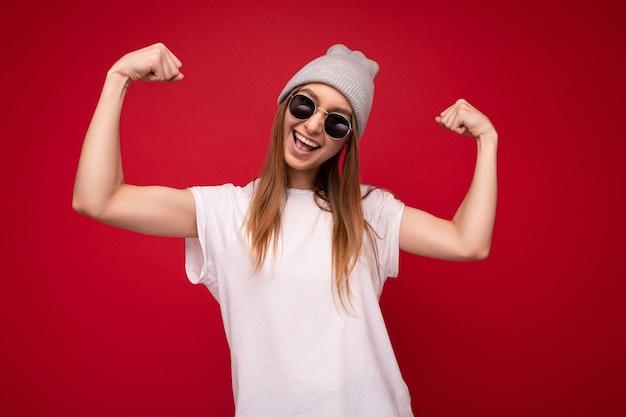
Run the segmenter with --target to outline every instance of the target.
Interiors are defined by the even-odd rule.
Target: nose
[[[309,132],[313,133],[322,133],[324,125],[328,112],[320,107],[317,107],[315,112],[310,118],[305,121],[305,126]]]

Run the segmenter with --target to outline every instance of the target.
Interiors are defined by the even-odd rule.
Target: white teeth
[[[295,136],[298,140],[311,147],[316,148],[322,146],[310,140],[296,132],[295,131]]]

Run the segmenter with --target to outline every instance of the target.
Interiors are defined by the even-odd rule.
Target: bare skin
[[[324,131],[324,126],[326,115],[320,108],[330,112],[339,109],[350,109],[351,107],[347,99],[335,89],[325,84],[316,83],[303,86],[299,92],[312,98],[318,107],[317,112],[305,121],[298,120],[292,116],[288,110],[285,112],[284,135],[284,152],[290,188],[311,189],[320,166],[339,152],[346,145],[349,135],[337,141],[329,137]],[[302,141],[314,144],[315,149],[308,151]],[[343,112],[348,119],[352,118],[350,112]]]
[[[119,124],[125,93],[131,83],[137,81],[154,81],[175,83],[183,79],[180,60],[162,44],[155,44],[124,56],[111,67],[107,74],[100,98],[84,141],[75,181],[73,207],[76,211],[113,226],[151,235],[178,237],[197,237],[195,204],[191,191],[157,186],[134,186],[124,182],[120,146]],[[451,260],[474,260],[487,258],[490,249],[497,202],[497,173],[496,162],[498,135],[488,118],[464,100],[459,100],[434,119],[443,127],[476,140],[478,151],[474,176],[466,196],[451,220],[442,219],[415,208],[405,206],[400,227],[400,249],[418,255]],[[337,141],[328,137],[323,130],[325,113],[319,111],[306,121],[298,120],[285,113],[285,155],[290,185],[296,188],[311,188],[313,179],[321,163],[340,151],[346,139]],[[328,111],[339,109],[351,109],[346,99],[336,90],[324,84],[311,84],[306,86],[309,94],[320,107]],[[298,141],[304,137],[305,142],[318,144],[320,148],[309,152]]]
[[[122,167],[119,125],[123,101],[127,89],[133,81],[159,81],[175,83],[184,78],[180,71],[181,63],[163,44],[157,44],[126,55],[114,64],[107,74],[100,98],[85,138],[75,181],[73,200],[73,207],[76,211],[113,226],[151,235],[178,237],[193,237],[197,235],[195,215],[195,203],[191,191],[155,186],[134,186],[125,183]]]
[[[441,219],[418,209],[406,207],[403,213],[400,230],[400,248],[408,252],[434,258],[462,261],[467,260],[483,260],[489,255],[496,213],[497,197],[497,152],[498,134],[488,118],[464,100],[460,99],[434,119],[441,126],[459,134],[475,138],[478,150],[474,174],[470,187],[464,199],[458,208],[452,220]]]

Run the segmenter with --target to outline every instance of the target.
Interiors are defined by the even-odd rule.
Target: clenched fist
[[[174,83],[182,80],[184,76],[180,71],[182,64],[180,60],[162,43],[156,43],[156,44],[131,52],[125,55],[112,66],[108,73],[115,73],[124,76],[128,80],[126,86],[135,81],[158,81]]]
[[[434,119],[441,126],[459,134],[479,139],[487,135],[493,136],[497,136],[494,126],[488,118],[464,99],[459,99],[451,106]]]

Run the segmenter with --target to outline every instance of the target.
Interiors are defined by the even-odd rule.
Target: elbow
[[[72,198],[72,208],[75,212],[80,214],[84,214],[83,207],[79,198],[78,199],[75,192]]]
[[[469,262],[476,261],[481,261],[485,260],[489,257],[490,253],[490,244],[486,245],[478,246],[469,248],[460,255],[460,260]]]
[[[72,201],[72,208],[76,213],[88,216],[88,213],[84,205],[81,204],[78,200],[74,199]]]
[[[115,193],[108,193],[97,191],[97,187],[86,187],[75,187],[72,196],[72,209],[76,212],[101,222],[107,222],[109,219],[113,210],[115,197]]]
[[[90,203],[79,197],[75,192],[72,199],[72,209],[77,213],[97,220],[102,219],[103,210],[100,209],[97,204]]]
[[[490,248],[488,245],[487,247],[482,249],[474,254],[473,260],[476,261],[481,261],[485,260],[489,257],[490,253]]]
[[[89,217],[94,217],[90,215],[90,210],[88,210],[88,206],[84,204],[84,202],[79,199],[75,194],[72,199],[72,208],[76,213],[88,216]]]

